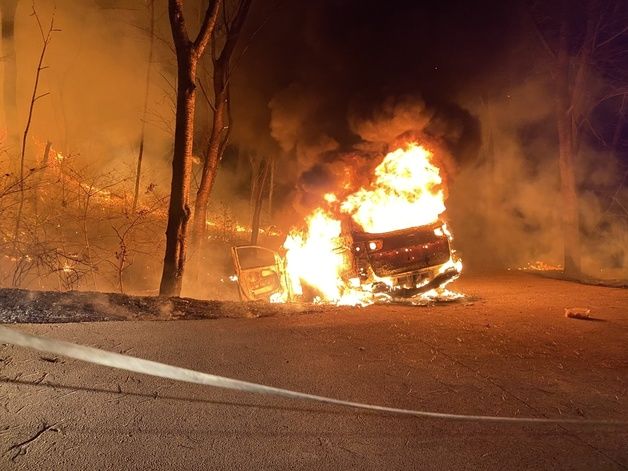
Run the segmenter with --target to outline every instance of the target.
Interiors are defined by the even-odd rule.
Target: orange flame
[[[341,211],[348,214],[367,232],[380,233],[429,224],[437,221],[440,214],[445,212],[444,193],[439,169],[431,163],[432,153],[417,144],[411,144],[405,149],[398,149],[386,155],[375,171],[376,179],[370,188],[362,188],[355,193],[347,197],[341,205]]]
[[[330,215],[321,209],[317,209],[312,215],[307,218],[308,228],[307,232],[291,231],[286,240],[283,247],[287,249],[286,260],[286,267],[292,292],[298,295],[303,294],[302,281],[315,288],[323,295],[326,300],[339,301],[341,294],[341,285],[339,281],[344,264],[343,256],[335,250],[341,234],[341,223]]]

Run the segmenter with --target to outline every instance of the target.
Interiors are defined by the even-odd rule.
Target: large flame
[[[445,193],[439,169],[432,161],[433,154],[422,146],[414,143],[387,154],[376,168],[373,182],[340,200],[334,193],[322,196],[329,207],[339,208],[340,212],[350,216],[353,221],[367,233],[382,233],[435,223],[445,210]],[[318,207],[306,220],[307,226],[306,231],[292,230],[285,241],[287,274],[293,295],[303,294],[303,282],[320,294],[321,301],[343,304],[369,304],[375,295],[355,277],[347,279],[344,275],[352,265],[342,233],[341,215]],[[390,280],[375,277],[374,282],[390,283]],[[451,260],[444,268],[455,263]],[[459,261],[454,266],[459,267]]]
[[[286,258],[286,268],[293,293],[297,295],[303,294],[301,280],[317,289],[326,300],[337,301],[341,298],[342,283],[340,282],[341,272],[345,264],[344,257],[335,250],[338,244],[341,233],[341,223],[330,215],[321,209],[317,209],[312,215],[307,218],[307,232],[291,231],[286,240],[283,247],[287,249]]]
[[[429,224],[437,221],[440,214],[445,211],[444,194],[439,168],[431,163],[432,153],[423,147],[416,144],[410,144],[407,148],[396,150],[386,155],[382,162],[375,169],[375,180],[369,188],[362,188],[355,193],[348,196],[341,205],[342,212],[349,214],[367,233],[380,233]]]

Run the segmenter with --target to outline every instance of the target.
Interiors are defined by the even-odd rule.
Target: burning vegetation
[[[2,106],[0,145],[0,285],[38,289],[113,291],[208,298],[238,296],[238,288],[227,281],[235,260],[243,299],[300,300],[342,304],[365,304],[403,299],[418,303],[457,296],[445,287],[460,274],[462,253],[466,271],[513,269],[559,272],[570,279],[628,279],[627,93],[625,2],[588,0],[572,10],[535,2],[490,6],[494,15],[453,18],[445,6],[426,5],[382,11],[378,3],[321,1],[319,10],[303,12],[297,2],[275,10],[276,3],[239,0],[146,2],[144,9],[125,0],[53,4],[12,0],[0,4],[3,25]],[[463,56],[442,31],[461,31],[468,27],[478,44],[466,42]],[[372,36],[374,17],[383,29],[397,32],[390,45]],[[434,18],[426,28],[400,27],[426,18]],[[277,48],[280,36],[294,38],[293,48]]]

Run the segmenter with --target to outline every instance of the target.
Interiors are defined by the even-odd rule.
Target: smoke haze
[[[221,251],[209,265],[224,266],[229,244],[247,240],[235,227],[251,221],[251,187],[259,159],[271,158],[275,163],[273,202],[262,207],[262,227],[287,230],[322,202],[324,192],[348,192],[364,184],[378,160],[387,152],[413,139],[431,147],[448,185],[447,216],[468,269],[523,267],[537,261],[559,266],[562,255],[561,201],[551,59],[535,34],[524,3],[439,1],[428,5],[402,0],[384,8],[380,1],[326,0],[319,2],[254,2],[237,55],[232,85],[233,126],[229,146],[221,164],[211,202],[210,217],[220,229],[221,244],[207,250]],[[55,27],[41,76],[37,101],[27,148],[28,167],[42,161],[46,141],[66,157],[63,163],[92,178],[103,175],[121,184],[113,191],[124,196],[132,187],[142,125],[146,121],[142,197],[148,205],[169,192],[174,112],[175,65],[165,2],[156,2],[154,52],[150,70],[147,116],[143,116],[149,41],[150,8],[140,0],[59,0],[55,3],[40,0],[34,5],[45,30],[54,12]],[[624,133],[614,154],[591,138],[584,140],[577,157],[585,272],[592,276],[628,278],[628,191],[625,183],[628,166],[628,141]],[[3,122],[3,128],[14,126],[22,136],[42,43],[30,2],[19,0],[16,14],[15,35],[17,74],[17,123]],[[196,175],[203,157],[210,110],[199,90],[197,100]],[[0,160],[3,172],[16,174],[19,149],[6,138]],[[203,14],[198,2],[188,1],[185,12],[193,31]],[[158,273],[161,253],[150,263],[135,263],[133,270]],[[150,231],[162,235],[166,224],[156,216]],[[209,84],[210,68],[207,61],[200,69],[205,84]],[[603,88],[608,78],[599,73],[594,83]],[[145,286],[155,282],[153,275],[146,277]],[[615,127],[606,114],[604,126]],[[279,245],[268,237],[261,243]]]

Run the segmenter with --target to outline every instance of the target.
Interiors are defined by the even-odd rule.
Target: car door
[[[263,247],[262,246],[237,246],[231,248],[239,288],[240,298],[247,301],[262,300],[277,302],[281,300],[286,301],[288,297],[288,292],[283,269],[283,261],[279,255],[272,250]]]

